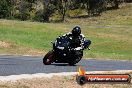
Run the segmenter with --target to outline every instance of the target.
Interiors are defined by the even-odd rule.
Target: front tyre
[[[83,52],[81,52],[74,57],[73,56],[69,62],[69,65],[72,66],[73,66],[81,60],[83,55]]]
[[[73,66],[80,61],[82,57],[78,57],[75,59],[70,61],[69,64],[71,66]]]
[[[48,65],[49,65],[54,62],[54,51],[52,50],[48,52],[43,59],[43,64]]]

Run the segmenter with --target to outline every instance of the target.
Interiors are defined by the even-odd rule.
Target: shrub
[[[11,6],[11,1],[9,0],[0,0],[0,18],[9,18],[11,14],[12,4]]]

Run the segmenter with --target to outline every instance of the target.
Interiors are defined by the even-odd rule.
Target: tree
[[[62,19],[60,20],[64,21],[66,13],[66,12],[68,9],[68,0],[58,0],[58,4],[57,9],[58,11],[62,17]]]
[[[43,4],[44,8],[43,13],[43,21],[47,21],[48,23],[50,16],[51,18],[51,15],[57,11],[58,11],[58,13],[62,16],[61,20],[64,21],[66,13],[68,6],[68,0],[44,0]]]
[[[12,0],[0,0],[0,18],[10,18],[12,8],[11,1]]]
[[[87,7],[87,11],[89,15],[99,15],[104,11],[106,10],[107,4],[107,0],[86,0],[87,5],[86,3]]]
[[[118,9],[119,7],[119,0],[114,0],[114,5],[115,3],[114,8],[114,9]]]
[[[44,0],[43,3],[44,8],[43,9],[43,21],[44,21],[48,22],[50,17],[55,11],[55,7],[52,0]]]
[[[36,15],[35,14],[35,8],[33,7],[35,3],[37,0],[20,0],[18,6],[17,6],[19,13],[16,15],[18,15],[17,18],[23,20],[30,20],[34,18],[33,16],[32,18],[32,14]]]

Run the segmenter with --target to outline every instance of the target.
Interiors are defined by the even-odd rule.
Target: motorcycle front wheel
[[[70,61],[69,60],[69,65],[72,66],[73,66],[77,63],[82,59],[82,56],[80,56],[75,59],[71,58],[73,59]]]
[[[68,62],[70,66],[73,66],[81,60],[83,55],[83,52],[79,52],[81,51],[77,52],[76,51],[76,56],[71,58],[72,59]]]
[[[43,59],[43,64],[48,65],[49,65],[54,62],[54,51],[52,50],[48,52]]]

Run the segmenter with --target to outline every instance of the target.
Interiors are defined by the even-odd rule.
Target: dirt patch
[[[27,55],[40,56],[45,54],[47,52],[42,51],[29,49],[29,51],[27,51]],[[26,53],[25,52],[25,54],[26,54]]]
[[[0,41],[0,53],[2,54],[6,54],[19,55],[28,55],[37,56],[41,56],[47,53],[43,50],[33,49],[32,48],[23,46],[8,42],[2,41]]]
[[[2,41],[0,41],[0,47],[5,48],[9,48],[11,45],[12,44]]]

